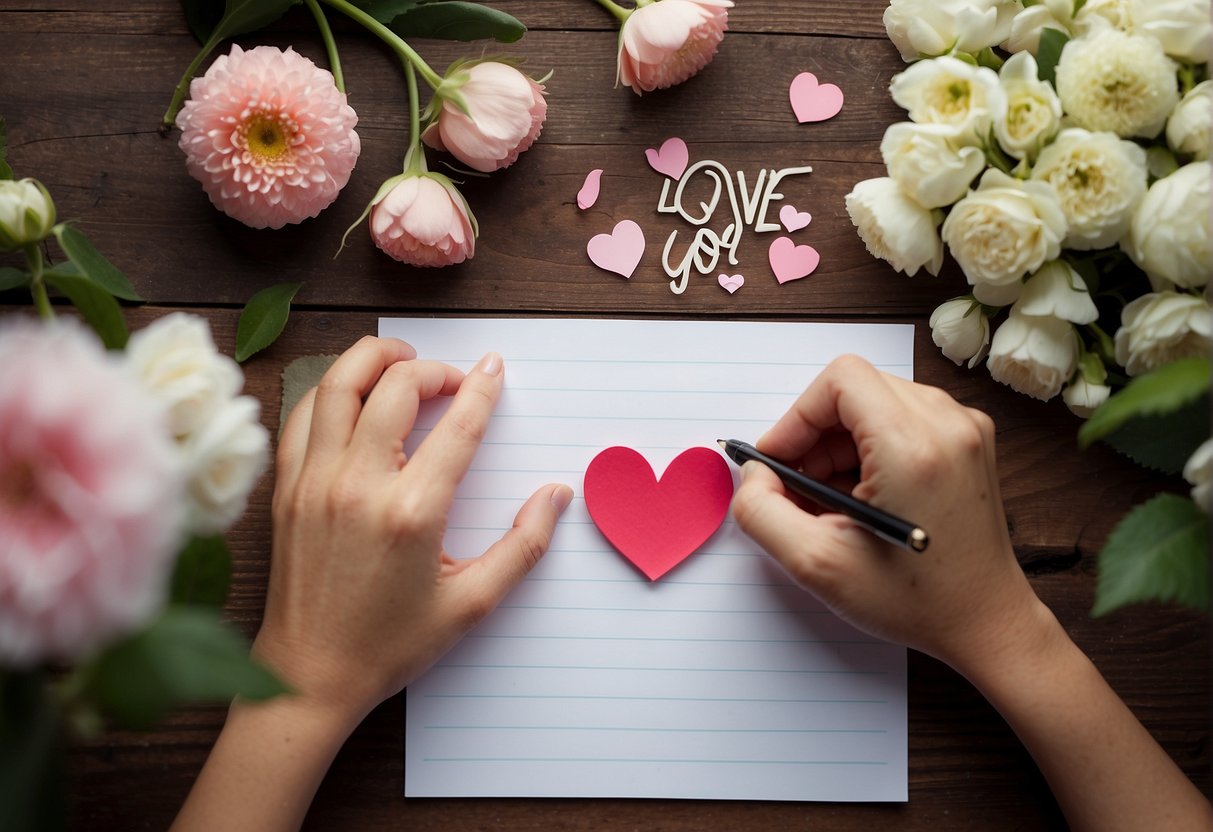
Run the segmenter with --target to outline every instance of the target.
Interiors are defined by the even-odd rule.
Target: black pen
[[[750,444],[737,440],[717,439],[727,456],[739,466],[750,460],[759,462],[770,468],[790,491],[809,499],[830,510],[844,514],[882,539],[917,552],[925,551],[929,542],[928,536],[922,528],[806,476],[802,473],[760,452]]]

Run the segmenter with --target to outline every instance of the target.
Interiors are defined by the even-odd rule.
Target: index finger
[[[447,411],[416,450],[402,472],[402,483],[417,490],[424,511],[445,514],[453,498],[454,492],[468,469],[486,430],[502,386],[502,359],[498,354],[490,352],[484,356],[464,378]]]

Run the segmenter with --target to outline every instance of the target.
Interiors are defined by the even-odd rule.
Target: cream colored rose
[[[56,209],[47,190],[38,180],[27,178],[19,180],[0,180],[0,251],[10,251],[41,242],[51,233],[56,220]]]
[[[1109,398],[1111,391],[1110,387],[1105,384],[1092,383],[1079,373],[1065,388],[1062,393],[1063,400],[1070,411],[1081,418],[1089,418],[1093,412]]]
[[[1037,63],[1031,54],[1023,51],[1009,58],[998,73],[1006,101],[1005,109],[995,114],[994,123],[995,134],[1001,147],[1014,158],[1034,160],[1042,148],[1060,129],[1062,113],[1061,103],[1051,84],[1039,80]]]
[[[1046,262],[1058,256],[1066,230],[1065,217],[1055,193],[1049,185],[1041,182],[1018,180],[991,168],[984,174],[978,187],[953,207],[942,227],[942,237],[964,272],[977,297],[987,303],[1004,303],[1015,298],[995,298],[983,291],[985,287],[1008,287],[1018,293],[1016,286],[1025,275],[1036,271]]]
[[[1213,311],[1203,297],[1173,292],[1158,292],[1144,295],[1128,303],[1122,311],[1122,323],[1115,336],[1115,357],[1130,376],[1141,375],[1172,361],[1182,358],[1208,355],[1213,346]]]
[[[933,341],[949,359],[958,365],[966,363],[970,369],[985,357],[990,341],[989,320],[979,302],[970,296],[947,301],[934,310],[929,320]]]
[[[1053,143],[1044,148],[1031,174],[1031,179],[1047,182],[1057,194],[1067,221],[1067,234],[1063,242],[1065,248],[1083,250],[1106,248],[1118,242],[1128,230],[1133,213],[1147,190],[1146,152],[1139,146],[1108,132],[1094,133],[1078,128],[1070,128],[1061,132]]]
[[[260,407],[257,400],[249,396],[238,396],[228,402],[205,424],[182,444],[188,472],[186,499],[190,532],[197,534],[218,534],[226,531],[244,512],[250,491],[268,465],[269,434],[258,420]]]
[[[883,15],[886,31],[906,62],[955,52],[976,53],[1001,42],[1009,35],[1012,19],[1023,8],[1020,0],[891,0]]]
[[[938,220],[932,211],[921,206],[905,193],[892,178],[884,177],[859,182],[845,198],[847,211],[867,249],[872,255],[888,262],[897,270],[911,276],[923,268],[937,276],[943,260],[943,247],[936,230]]]
[[[1023,394],[1045,401],[1055,397],[1075,371],[1080,351],[1079,338],[1071,323],[1054,317],[1033,317],[1017,314],[1014,310],[998,328],[994,335],[987,364],[993,378]]]
[[[1159,41],[1167,54],[1177,59],[1191,63],[1208,63],[1213,55],[1213,29],[1210,22],[1210,0],[1124,0],[1128,5],[1133,31],[1138,34],[1148,35]]]
[[[890,177],[896,181],[907,194],[925,208],[934,208],[949,205],[964,196],[973,180],[984,170],[986,163],[983,151],[975,146],[956,146],[959,136],[957,129],[948,125],[901,122],[892,125],[886,130],[880,149]]]
[[[911,120],[920,124],[945,124],[956,128],[961,143],[979,145],[987,136],[995,114],[1005,110],[1005,98],[995,72],[989,68],[973,66],[950,56],[917,62],[892,78],[890,92],[895,102],[908,112]]]
[[[1167,57],[1158,41],[1146,36],[1127,35],[1115,29],[1109,28],[1089,36],[1066,43],[1056,70],[1056,87],[1065,111],[1076,125],[1092,131],[1109,131],[1125,138],[1134,137],[1152,138],[1158,135],[1179,99],[1175,63]]]
[[[1099,314],[1082,277],[1064,261],[1054,260],[1046,264],[1027,280],[1020,295],[1013,308],[1013,313],[1033,317],[1054,317],[1076,324],[1088,324],[1098,320]]]
[[[1121,247],[1137,265],[1148,274],[1155,289],[1165,289],[1172,285],[1188,288],[1198,288],[1208,284],[1213,267],[1213,250],[1210,243],[1210,162],[1193,162],[1153,184],[1139,204],[1131,220],[1129,233],[1121,242]]]
[[[1040,36],[1046,28],[1063,32],[1068,36],[1072,35],[1073,17],[1073,0],[1045,0],[1026,8],[1013,19],[1008,38],[1001,46],[1007,51],[1014,53],[1027,52],[1034,55],[1038,52]]]
[[[171,435],[179,439],[197,430],[234,396],[239,392],[243,384],[243,374],[234,360],[216,350],[207,321],[197,316],[178,312],[160,318],[132,334],[125,351],[126,363],[143,383],[168,409]]]
[[[1206,80],[1197,85],[1185,95],[1170,116],[1166,128],[1166,137],[1168,145],[1177,153],[1188,156],[1199,161],[1209,160],[1210,154],[1210,134],[1213,129],[1213,80]]]
[[[1213,513],[1213,503],[1210,499],[1213,494],[1211,490],[1211,481],[1213,481],[1213,439],[1208,439],[1198,447],[1186,463],[1183,470],[1183,476],[1192,487],[1191,494],[1192,500],[1207,513]]]

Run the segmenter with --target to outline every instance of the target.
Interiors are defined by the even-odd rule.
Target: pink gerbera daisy
[[[186,154],[189,173],[201,182],[212,203],[227,215],[253,228],[277,228],[313,217],[334,201],[347,182],[360,152],[360,140],[354,129],[358,116],[335,85],[332,74],[295,52],[262,45],[246,51],[233,44],[231,54],[217,58],[205,75],[191,82],[190,97],[175,120],[182,132],[179,145]]]

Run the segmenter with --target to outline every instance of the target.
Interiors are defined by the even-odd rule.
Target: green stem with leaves
[[[201,49],[187,68],[176,87],[168,108],[162,118],[162,129],[167,130],[173,127],[177,115],[189,90],[191,82],[201,66],[221,40],[213,35]]]
[[[625,22],[633,11],[625,8],[610,0],[593,0],[618,19],[621,23]],[[652,2],[652,0],[637,0],[637,9]]]
[[[336,87],[340,92],[345,93],[345,84],[335,40],[325,15],[316,0],[305,0],[306,5],[313,16],[316,22],[325,46],[327,56]]]
[[[41,250],[35,243],[25,247],[25,252],[32,279],[30,289],[35,307],[40,317],[45,320],[53,319],[55,315],[49,299],[43,275],[44,262]]]
[[[437,89],[443,82],[443,78],[434,71],[409,44],[390,29],[372,16],[346,0],[321,0],[326,4],[354,20],[377,36],[393,49],[401,58],[413,66],[433,89]]]

